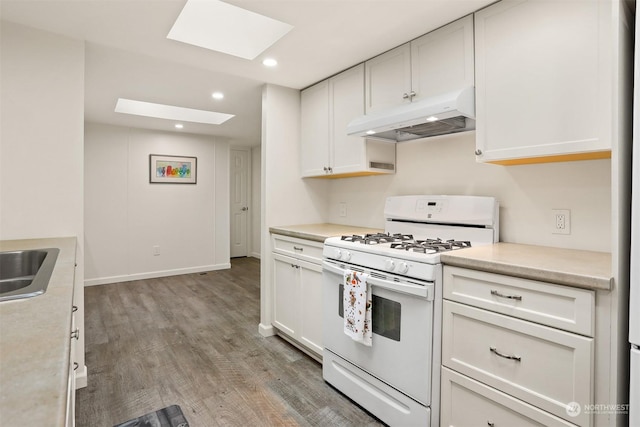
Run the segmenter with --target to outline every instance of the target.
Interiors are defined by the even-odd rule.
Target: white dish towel
[[[368,275],[350,270],[346,270],[344,274],[344,292],[343,296],[344,316],[344,332],[354,340],[366,346],[372,346],[371,301],[371,287],[367,285],[367,281]]]

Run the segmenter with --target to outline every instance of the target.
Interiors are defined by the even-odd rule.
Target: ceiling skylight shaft
[[[235,116],[230,114],[173,106],[119,98],[115,108],[115,112],[156,118],[180,121],[219,125]]]
[[[218,0],[188,0],[169,33],[167,38],[250,60],[254,59],[290,31],[293,26]]]

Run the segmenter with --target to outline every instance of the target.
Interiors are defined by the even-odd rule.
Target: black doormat
[[[149,413],[136,418],[114,426],[115,427],[190,427],[180,408],[178,405],[173,405],[154,412]]]

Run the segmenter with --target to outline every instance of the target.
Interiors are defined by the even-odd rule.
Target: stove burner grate
[[[392,243],[390,247],[393,249],[410,250],[415,252],[430,253],[444,252],[447,251],[471,247],[471,243],[468,241],[464,241],[450,240],[444,241],[438,238],[439,239],[432,239],[409,241],[397,243]]]
[[[384,233],[372,233],[364,235],[353,235],[349,236],[347,235],[341,236],[341,240],[349,242],[359,243],[366,244],[374,244],[389,243],[403,241],[408,241],[413,240],[413,236],[408,234],[402,234],[398,233],[394,234]]]

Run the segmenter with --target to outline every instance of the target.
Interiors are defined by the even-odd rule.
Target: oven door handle
[[[366,282],[372,286],[386,289],[395,292],[399,292],[425,298],[431,302],[434,298],[434,284],[429,282],[424,285],[420,285],[408,283],[398,282],[380,279],[369,275]],[[345,270],[323,260],[323,269],[343,277]]]
[[[430,301],[433,300],[433,284],[429,283],[422,285],[416,285],[408,283],[402,283],[382,280],[371,276],[367,277],[367,283],[373,286],[386,289],[395,292],[399,292],[425,298]]]

